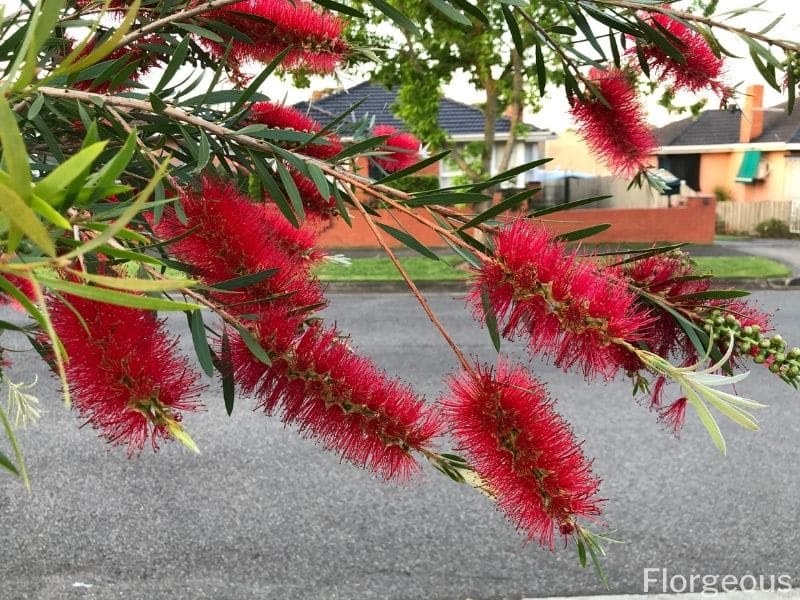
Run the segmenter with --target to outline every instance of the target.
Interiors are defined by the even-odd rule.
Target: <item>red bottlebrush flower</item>
[[[400,132],[394,127],[387,125],[376,125],[373,130],[373,135],[377,137],[386,135],[390,136],[379,149],[388,154],[374,158],[375,162],[388,173],[398,172],[419,162],[420,158],[419,154],[421,146],[420,140],[410,133]]]
[[[272,128],[288,129],[301,132],[316,133],[323,129],[319,123],[296,109],[288,106],[267,102],[256,102],[251,107],[248,122],[262,124]],[[340,153],[343,149],[341,142],[336,136],[328,135],[313,144],[301,147],[298,151],[309,156],[321,159],[328,159]]]
[[[185,190],[181,195],[181,202],[187,221],[182,222],[170,207],[153,230],[164,240],[187,234],[170,245],[171,252],[180,260],[193,266],[205,283],[210,285],[271,269],[277,271],[267,278],[232,292],[213,294],[217,300],[226,304],[232,312],[250,313],[262,302],[279,302],[297,309],[324,304],[324,299],[320,285],[309,272],[310,262],[299,253],[285,251],[292,248],[306,248],[302,254],[308,254],[309,232],[284,228],[279,230],[268,227],[268,219],[274,220],[274,214],[270,216],[264,206],[250,201],[230,185],[205,177],[200,191]]]
[[[36,300],[35,289],[33,283],[27,278],[7,273],[2,273],[0,275],[19,290],[26,297],[34,303]],[[0,305],[9,305],[18,310],[23,310],[22,305],[13,297],[0,289]]]
[[[460,451],[468,455],[477,473],[495,495],[498,506],[519,529],[525,532],[529,540],[538,539],[541,545],[553,548],[555,531],[567,536],[575,531],[575,520],[581,517],[593,518],[601,513],[601,500],[596,496],[601,482],[591,474],[591,461],[587,460],[569,425],[556,412],[543,385],[520,366],[500,362],[496,370],[479,366],[476,375],[464,374],[451,380],[449,396],[441,403]]]
[[[568,253],[565,244],[554,240],[542,225],[531,221],[518,220],[498,232],[495,237],[495,259],[484,264],[473,286],[469,299],[477,315],[483,316],[483,296],[484,292],[506,338],[521,333],[529,337],[529,347],[533,353],[555,356],[555,364],[567,370],[578,363],[587,378],[596,374],[611,377],[630,361],[630,352],[619,342],[641,340],[641,331],[649,321],[648,314],[636,304],[637,298],[618,277],[616,272],[601,269],[587,261],[579,261],[575,254]]]
[[[592,151],[602,156],[611,170],[619,175],[628,176],[646,168],[648,159],[655,151],[656,141],[647,123],[642,106],[631,83],[623,72],[618,70],[602,71],[592,67],[588,77],[597,87],[607,105],[597,98],[591,97],[573,99],[570,112],[577,124],[579,133],[585,140]]]
[[[667,32],[676,39],[664,36],[684,58],[684,63],[666,53],[662,48],[655,44],[646,44],[641,47],[641,51],[651,71],[656,78],[670,80],[675,89],[696,92],[710,88],[725,101],[731,96],[732,90],[721,81],[724,74],[724,60],[716,55],[704,36],[681,22],[661,13],[654,13],[648,16],[653,27]]]
[[[127,445],[129,456],[139,452],[149,440],[154,450],[158,449],[160,440],[171,439],[170,426],[182,421],[182,412],[195,411],[201,407],[196,398],[202,388],[198,384],[199,374],[189,367],[187,359],[176,353],[177,339],[170,339],[163,327],[152,312],[93,301],[65,294],[68,304],[54,298],[48,304],[54,328],[68,355],[66,372],[77,411],[113,445]]]
[[[428,449],[433,438],[441,432],[439,415],[415,396],[411,390],[396,380],[391,380],[368,359],[357,355],[341,340],[336,329],[324,329],[318,323],[302,331],[301,320],[274,309],[263,312],[253,331],[259,342],[270,354],[271,365],[264,364],[252,355],[240,337],[233,336],[231,345],[235,379],[245,393],[255,394],[260,404],[268,414],[280,413],[283,422],[298,425],[301,433],[319,440],[325,448],[339,453],[342,458],[381,476],[387,480],[406,481],[419,467],[411,452]]]
[[[229,60],[235,68],[249,60],[267,64],[288,46],[293,46],[281,63],[286,70],[301,67],[316,73],[331,73],[349,52],[349,46],[341,37],[345,22],[333,14],[319,11],[312,3],[302,0],[248,0],[204,13],[204,17],[227,24],[248,36],[252,44],[234,38]],[[229,40],[224,33],[220,33],[225,43],[221,44],[202,40],[212,53],[221,58]]]
[[[106,56],[102,61],[115,61],[122,58],[127,58],[122,67],[108,80],[98,83],[93,79],[78,81],[73,84],[73,88],[102,94],[125,91],[133,87],[130,82],[138,82],[140,78],[147,74],[162,60],[162,56],[147,49],[145,45],[154,45],[163,43],[158,36],[150,36],[144,38],[133,45],[116,49]],[[127,69],[136,63],[126,78],[112,86],[114,79],[118,73]],[[96,40],[92,39],[81,52],[80,57],[88,56],[94,49]]]
[[[677,436],[684,424],[687,401],[687,397],[681,397],[666,408],[661,410],[658,421],[664,425]]]
[[[296,186],[303,204],[304,209],[309,216],[325,221],[338,214],[338,208],[335,197],[331,195],[327,198],[323,197],[315,183],[310,178],[306,177],[296,170],[290,167],[289,171]]]
[[[271,204],[262,204],[264,225],[273,233],[273,242],[286,256],[297,257],[304,261],[310,266],[316,265],[326,256],[325,252],[316,247],[317,239],[317,234],[311,227],[304,225],[299,228],[294,227],[284,216],[277,207]]]

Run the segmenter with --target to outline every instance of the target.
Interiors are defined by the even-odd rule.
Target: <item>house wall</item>
[[[770,175],[763,181],[759,181],[751,184],[736,182],[735,179],[743,158],[743,152],[711,153],[705,153],[701,154],[700,173],[700,191],[705,194],[714,194],[715,188],[719,187],[727,191],[732,200],[748,202],[759,201],[782,201],[786,199],[785,192],[785,152],[779,151],[762,153],[762,159],[770,164]]]
[[[610,223],[611,228],[587,240],[596,243],[625,243],[688,242],[700,244],[713,244],[716,215],[714,198],[688,198],[682,207],[651,209],[578,209],[554,215],[543,222],[553,234],[559,234],[601,223]],[[320,246],[333,249],[362,248],[376,248],[378,245],[367,223],[357,214],[352,214],[352,228],[340,219],[334,220],[333,225],[321,232]],[[404,229],[424,245],[431,247],[442,247],[446,245],[439,236],[407,215],[395,213],[394,218],[386,219],[387,224]],[[402,243],[386,234],[381,235],[390,247],[404,247]]]

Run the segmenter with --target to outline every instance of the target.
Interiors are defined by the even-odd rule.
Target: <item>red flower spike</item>
[[[321,124],[294,108],[287,106],[264,101],[255,103],[251,107],[248,122],[266,125],[271,128],[289,129],[300,132],[317,133],[322,129]],[[298,151],[303,154],[324,160],[339,154],[343,149],[341,142],[335,135],[327,135],[316,143],[300,147]]]
[[[245,393],[254,394],[267,414],[279,414],[284,422],[297,425],[301,434],[319,440],[326,449],[336,451],[344,459],[389,480],[405,482],[420,468],[411,451],[428,450],[432,439],[443,429],[437,412],[428,407],[400,382],[390,379],[368,359],[357,355],[341,340],[336,329],[325,329],[318,324],[302,331],[300,318],[288,316],[277,308],[263,312],[253,332],[259,342],[270,354],[271,365],[266,365],[253,356],[238,335],[232,337],[231,345],[235,379]]]
[[[36,298],[35,289],[33,283],[27,278],[7,273],[0,274],[13,285],[32,302],[36,302]],[[0,289],[0,305],[9,305],[18,310],[24,310],[21,304],[14,298]]]
[[[661,410],[658,419],[658,421],[668,428],[677,436],[682,428],[685,420],[685,416],[687,401],[687,397],[681,397],[666,408]]]
[[[162,324],[152,312],[93,301],[65,294],[64,298],[69,304],[51,298],[49,310],[55,331],[63,344],[69,359],[66,365],[66,372],[75,406],[81,416],[113,445],[127,445],[129,456],[139,453],[149,441],[154,451],[159,449],[159,441],[171,439],[170,427],[182,421],[182,412],[197,411],[201,406],[196,398],[203,387],[198,384],[199,374],[189,367],[187,359],[176,352],[177,339],[170,339]]]
[[[623,176],[629,176],[646,169],[648,159],[654,152],[657,144],[655,138],[647,124],[643,108],[631,83],[623,72],[618,70],[603,71],[592,67],[588,77],[597,87],[607,105],[598,98],[586,97],[573,100],[570,112],[577,124],[579,133],[585,140],[592,151],[603,157],[610,169],[616,174]]]
[[[693,30],[683,23],[661,13],[654,13],[648,16],[654,28],[666,31],[677,39],[678,43],[664,36],[684,58],[684,63],[665,53],[662,48],[655,44],[646,44],[641,47],[641,51],[651,71],[656,79],[665,79],[671,81],[674,88],[695,93],[709,88],[719,95],[724,103],[730,97],[733,91],[720,80],[724,74],[724,60],[716,55],[706,39],[698,32]],[[636,52],[633,48],[628,52]]]
[[[313,72],[322,74],[332,72],[349,52],[349,46],[341,37],[345,23],[334,14],[320,11],[311,3],[303,0],[248,0],[203,13],[204,17],[227,24],[248,36],[252,44],[234,38],[228,60],[234,68],[248,61],[268,63],[289,46],[294,46],[282,61],[282,66],[289,70],[301,67]],[[223,44],[203,40],[211,52],[221,58],[229,41],[225,34],[221,34],[224,40]]]
[[[541,224],[530,221],[518,220],[498,232],[495,237],[495,260],[485,263],[473,285],[469,299],[477,316],[483,317],[483,294],[485,289],[491,307],[502,327],[503,335],[510,338],[521,333],[529,338],[529,348],[533,353],[555,356],[555,364],[566,370],[578,364],[586,378],[599,374],[608,378],[630,363],[630,353],[619,341],[633,342],[641,338],[641,331],[649,321],[648,313],[636,305],[637,298],[619,278],[616,271],[603,270],[569,253],[564,243],[555,241]]]
[[[390,136],[378,150],[388,153],[386,155],[374,157],[375,162],[388,173],[398,172],[419,162],[420,158],[419,154],[421,146],[420,140],[410,133],[400,132],[395,128],[388,125],[376,125],[373,130],[373,135],[377,137],[386,135]]]
[[[297,230],[293,228],[270,229],[268,222],[276,217],[268,212],[272,209],[250,201],[232,186],[209,178],[204,178],[201,191],[183,191],[181,201],[187,223],[182,222],[171,208],[165,211],[161,220],[153,229],[164,240],[187,234],[169,246],[178,259],[193,266],[198,276],[208,285],[272,269],[277,270],[274,274],[258,282],[232,292],[214,293],[214,297],[235,313],[250,313],[263,302],[278,302],[297,310],[325,303],[321,287],[309,272],[311,262],[291,249],[305,247],[304,254],[311,252],[309,230]]]
[[[501,361],[496,370],[479,366],[475,375],[465,373],[451,379],[449,396],[442,401],[444,412],[460,450],[468,456],[477,473],[495,495],[498,506],[516,526],[526,534],[529,541],[537,538],[541,545],[553,548],[555,531],[566,537],[575,531],[575,520],[581,517],[593,518],[600,514],[602,500],[596,497],[600,481],[591,474],[591,461],[587,460],[569,425],[557,414],[544,386],[521,366],[508,364]]]
[[[92,79],[75,82],[72,86],[77,89],[102,94],[122,92],[131,88],[130,82],[137,82],[163,60],[160,54],[151,52],[143,46],[149,44],[162,44],[161,39],[157,36],[149,36],[142,39],[133,45],[116,49],[106,56],[102,61],[115,61],[124,57],[128,57],[121,69],[125,69],[131,64],[138,61],[138,65],[125,80],[112,88],[113,77],[101,83],[97,83]],[[88,55],[94,50],[96,39],[92,39],[80,54],[79,58]]]

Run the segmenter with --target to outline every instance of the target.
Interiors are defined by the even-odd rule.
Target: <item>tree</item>
[[[430,249],[382,219],[388,213],[405,214],[433,230],[474,270],[468,303],[500,351],[503,336],[527,339],[531,353],[550,356],[559,367],[593,381],[625,374],[667,427],[678,431],[690,406],[722,452],[726,447],[712,409],[748,429],[757,428],[752,412],[763,405],[719,388],[743,380],[742,366],[752,359],[795,388],[800,378],[800,350],[768,331],[768,316],[742,300],[743,292],[716,289],[675,246],[623,252],[611,257],[578,255],[565,244],[589,236],[597,227],[553,238],[539,219],[553,209],[540,210],[524,219],[495,222],[517,199],[472,215],[449,207],[482,201],[483,191],[519,173],[519,168],[458,189],[404,193],[391,184],[436,160],[409,161],[419,146],[408,134],[345,123],[346,113],[326,128],[258,91],[275,69],[330,72],[358,50],[341,36],[345,25],[335,11],[366,19],[359,7],[325,0],[317,4],[271,0],[143,3],[42,0],[6,17],[0,30],[1,253],[0,284],[5,302],[14,303],[31,318],[23,327],[0,320],[0,328],[23,336],[61,380],[65,403],[109,442],[133,455],[175,439],[196,451],[181,415],[198,408],[199,369],[218,377],[229,414],[243,396],[345,459],[390,481],[406,481],[427,462],[450,478],[486,492],[526,536],[552,548],[558,536],[575,543],[581,562],[597,560],[603,535],[589,527],[602,510],[598,481],[576,438],[533,373],[501,356],[495,365],[475,364],[453,341],[384,240],[387,234],[436,261]],[[708,87],[726,98],[732,93],[719,78],[721,59],[713,32],[720,27],[743,38],[767,81],[781,88],[777,75],[782,69],[790,110],[795,102],[797,45],[665,5],[616,0],[564,4],[576,28],[549,29],[518,3],[505,5],[503,24],[464,0],[430,4],[459,23],[468,18],[508,28],[522,63],[527,61],[518,28],[558,57],[563,83],[588,142],[620,172],[644,175],[652,139],[644,123],[632,78],[643,73],[693,91]],[[312,269],[325,258],[310,224],[363,218],[453,352],[457,368],[442,399],[433,405],[359,355],[315,314],[327,302]],[[5,375],[11,410],[0,412],[10,450],[0,454],[0,467],[29,483],[14,427],[38,417],[38,400]],[[182,357],[157,312],[182,311],[188,319],[196,358]],[[357,156],[369,156],[389,174],[378,182],[354,173],[348,165]],[[365,11],[379,10],[407,29],[413,22],[382,0],[374,0]],[[590,59],[571,38],[579,31],[607,61]],[[608,51],[601,48],[590,19],[611,29]],[[242,66],[250,61],[266,65],[251,81]],[[448,432],[459,454],[437,449]]]

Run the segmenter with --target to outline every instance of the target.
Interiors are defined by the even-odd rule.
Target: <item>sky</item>
[[[795,0],[765,0],[757,10],[731,20],[730,24],[756,31],[766,26],[781,14],[786,15],[781,23],[769,32],[774,37],[800,41],[800,3]],[[558,133],[571,127],[572,123],[567,113],[568,105],[562,89],[553,87],[546,97],[541,110],[535,114],[526,111],[526,121]],[[763,82],[761,77],[748,56],[743,42],[722,31],[720,37],[723,43],[729,50],[741,54],[745,58],[727,60],[727,83],[732,85],[743,82],[742,89],[749,83]],[[486,98],[483,94],[469,85],[465,76],[458,76],[443,90],[446,96],[469,103],[480,103]],[[316,78],[311,89],[316,90],[330,88],[349,87],[363,81],[363,77],[340,74],[336,77]],[[671,115],[656,103],[656,95],[645,103],[651,125],[661,126],[673,120],[684,118],[685,114]],[[755,5],[756,1],[738,0],[720,0],[716,14],[724,13],[735,9]],[[291,88],[285,91],[285,100],[291,103],[307,99],[311,91]],[[764,103],[768,106],[785,100],[779,93],[765,84]],[[710,96],[707,108],[716,108],[719,101]],[[679,96],[678,100],[686,104],[692,103],[692,96]]]

